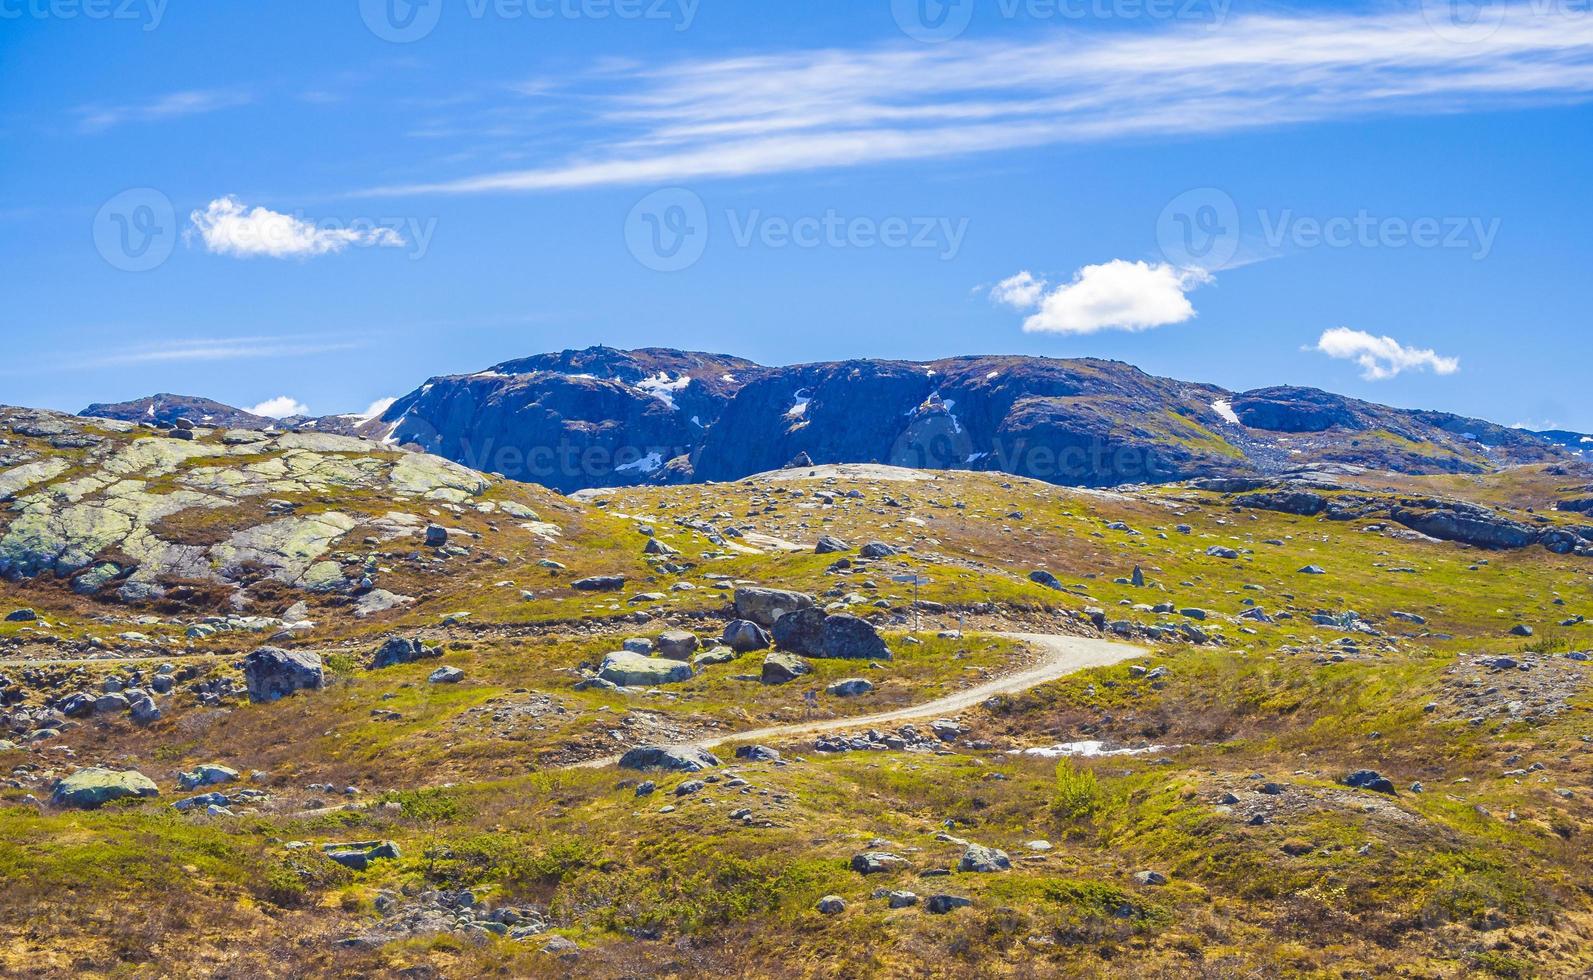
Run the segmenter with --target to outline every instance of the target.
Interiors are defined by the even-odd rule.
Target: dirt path
[[[1020,633],[997,633],[996,635],[1030,644],[1042,651],[1043,657],[1032,666],[930,702],[870,715],[802,722],[745,731],[724,733],[683,743],[691,747],[711,749],[724,743],[784,739],[833,731],[882,727],[913,720],[953,714],[979,704],[993,696],[1020,692],[1088,668],[1104,666],[1147,655],[1150,651],[1137,646],[1097,639],[1060,635]],[[608,756],[575,764],[569,768],[601,768],[616,764],[620,756]]]

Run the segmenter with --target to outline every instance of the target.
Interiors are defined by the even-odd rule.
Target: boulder
[[[796,679],[811,672],[813,668],[800,657],[790,653],[772,652],[766,655],[762,667],[760,679],[764,684],[782,684]]]
[[[699,644],[697,636],[689,631],[681,630],[670,630],[660,634],[657,640],[658,655],[665,658],[681,661],[689,661],[693,653],[697,651]]]
[[[648,555],[661,556],[673,556],[679,553],[676,549],[672,547],[655,537],[649,537],[644,548],[644,553]]]
[[[846,910],[846,902],[839,896],[833,894],[824,896],[816,903],[815,909],[824,915],[838,915]]]
[[[781,755],[777,750],[761,745],[742,745],[735,750],[735,757],[742,760],[758,762],[771,762],[780,761]]]
[[[869,693],[874,690],[874,685],[866,679],[858,678],[846,678],[830,684],[826,689],[828,694],[839,697],[851,697]]]
[[[969,844],[959,861],[958,869],[963,872],[990,873],[1009,870],[1011,866],[1010,858],[1004,851],[976,844]]]
[[[925,903],[926,910],[931,914],[940,915],[947,914],[959,908],[971,906],[971,900],[965,897],[946,894],[938,894],[929,897]]]
[[[389,639],[375,651],[368,669],[375,670],[441,656],[443,650],[439,647],[427,647],[418,639],[409,639],[394,637]]]
[[[851,869],[860,874],[866,875],[880,873],[889,873],[903,870],[909,867],[907,859],[892,853],[880,851],[869,851],[854,855],[850,862]]]
[[[823,657],[833,659],[892,660],[892,654],[872,624],[857,617],[843,614],[828,617],[823,620],[820,645]]]
[[[452,666],[442,666],[433,671],[428,677],[428,682],[436,684],[452,684],[462,682],[465,678],[465,674],[462,669]]]
[[[744,653],[767,649],[771,644],[771,636],[760,626],[751,620],[739,619],[731,622],[727,625],[722,636],[722,642],[738,653]]]
[[[806,607],[787,614],[775,621],[771,630],[773,639],[781,650],[811,656],[822,656],[824,629],[828,617],[824,611],[815,607]]]
[[[824,535],[819,538],[815,548],[815,553],[820,555],[847,552],[851,550],[851,545],[841,539],[828,535]]]
[[[1214,557],[1229,560],[1238,559],[1239,553],[1234,549],[1222,546],[1211,546],[1206,550],[1205,554],[1210,557]]]
[[[244,671],[247,687],[251,700],[258,703],[274,702],[299,690],[319,690],[324,684],[324,673],[321,658],[313,653],[262,646],[244,659]]]
[[[365,870],[378,860],[397,860],[400,856],[399,848],[392,840],[340,843],[330,843],[323,845],[323,850],[329,859],[354,870]]]
[[[240,774],[235,770],[219,764],[203,764],[188,772],[184,772],[179,775],[178,788],[185,791],[201,787],[236,781]]]
[[[161,717],[161,711],[159,707],[150,696],[145,694],[131,699],[129,706],[130,718],[137,724],[143,725],[152,723]]]
[[[618,762],[619,768],[645,772],[660,771],[695,773],[720,766],[719,760],[708,750],[692,746],[662,746],[651,745],[636,747],[626,752]]]
[[[610,575],[600,575],[580,579],[571,583],[572,588],[582,591],[617,591],[623,589],[627,580],[624,576]]]
[[[427,547],[440,548],[446,545],[449,539],[449,533],[447,529],[434,523],[426,527],[424,534],[424,542]]]
[[[866,543],[859,551],[860,558],[875,560],[896,555],[899,551],[893,546],[880,541]]]
[[[1168,879],[1164,874],[1153,870],[1142,870],[1133,874],[1133,880],[1138,884],[1144,886],[1158,886],[1167,885]]]
[[[680,682],[691,680],[695,673],[689,664],[671,659],[649,657],[627,651],[617,651],[606,656],[597,674],[601,679],[623,687],[647,687]]]
[[[1061,583],[1054,574],[1044,570],[1035,570],[1030,573],[1028,577],[1030,581],[1047,588],[1060,591],[1064,588]]]
[[[1313,516],[1320,513],[1328,507],[1328,500],[1325,496],[1304,490],[1277,490],[1244,494],[1233,498],[1233,503],[1242,507],[1280,512],[1302,516]]]
[[[38,618],[36,611],[30,608],[21,608],[8,613],[5,618],[5,622],[36,622]]]
[[[1396,789],[1392,781],[1374,770],[1358,770],[1345,776],[1342,781],[1345,785],[1355,788],[1362,788],[1390,795],[1395,795]]]
[[[766,629],[771,628],[778,619],[789,613],[814,606],[813,596],[798,592],[758,587],[741,587],[736,590],[734,597],[735,612],[739,618],[749,620]]]
[[[137,771],[115,771],[96,767],[78,770],[56,783],[50,800],[54,805],[86,809],[94,809],[114,800],[129,797],[156,797],[159,792],[154,782]]]

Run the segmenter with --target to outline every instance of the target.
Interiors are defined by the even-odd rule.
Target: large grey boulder
[[[762,666],[761,681],[766,684],[783,684],[812,672],[812,667],[801,658],[791,653],[779,652],[772,652],[766,655]]]
[[[664,771],[693,773],[720,766],[720,761],[708,750],[692,746],[664,746],[650,745],[633,748],[623,755],[618,764],[620,768],[638,771]]]
[[[726,626],[722,638],[722,642],[738,653],[744,653],[767,649],[771,644],[771,639],[768,633],[756,623],[749,620],[738,619],[731,622]]]
[[[893,656],[872,624],[857,617],[842,614],[827,617],[823,622],[820,641],[821,656],[836,659],[890,660]]]
[[[679,661],[689,661],[692,654],[696,652],[699,646],[699,640],[695,634],[684,630],[668,630],[658,636],[657,643],[658,656]]]
[[[814,606],[813,596],[798,592],[758,587],[741,587],[736,590],[734,598],[735,611],[738,617],[752,621],[765,628],[770,628],[780,618],[789,613]]]
[[[840,539],[830,535],[824,535],[819,538],[815,548],[815,553],[821,555],[847,552],[851,550],[851,545]]]
[[[770,632],[780,650],[811,656],[822,656],[824,631],[827,616],[823,610],[815,607],[807,607],[784,615],[774,622]]]
[[[380,669],[414,662],[419,660],[440,657],[442,653],[441,647],[427,647],[421,640],[394,637],[389,639],[375,651],[369,669]]]
[[[601,679],[623,687],[648,687],[691,680],[694,675],[693,668],[687,663],[671,659],[649,657],[627,651],[618,651],[608,655],[602,663],[598,675]]]
[[[312,653],[297,651],[289,651],[273,647],[263,647],[246,656],[244,663],[245,679],[251,700],[258,703],[274,702],[299,690],[319,690],[324,684],[324,672],[320,657]]]
[[[156,784],[141,773],[132,770],[121,772],[96,767],[78,770],[56,783],[50,801],[58,806],[94,809],[114,800],[129,797],[153,797],[159,794]]]

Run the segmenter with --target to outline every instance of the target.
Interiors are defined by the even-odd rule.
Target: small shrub
[[[1066,819],[1078,819],[1092,814],[1100,804],[1101,790],[1096,776],[1093,770],[1077,768],[1071,760],[1063,759],[1058,765],[1056,771],[1056,790],[1052,809],[1060,816]]]

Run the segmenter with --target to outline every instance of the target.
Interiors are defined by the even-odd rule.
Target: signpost
[[[892,581],[905,584],[911,584],[914,589],[914,633],[918,632],[920,628],[921,609],[919,605],[919,587],[923,584],[929,584],[933,581],[927,577],[910,573],[892,576]]]

